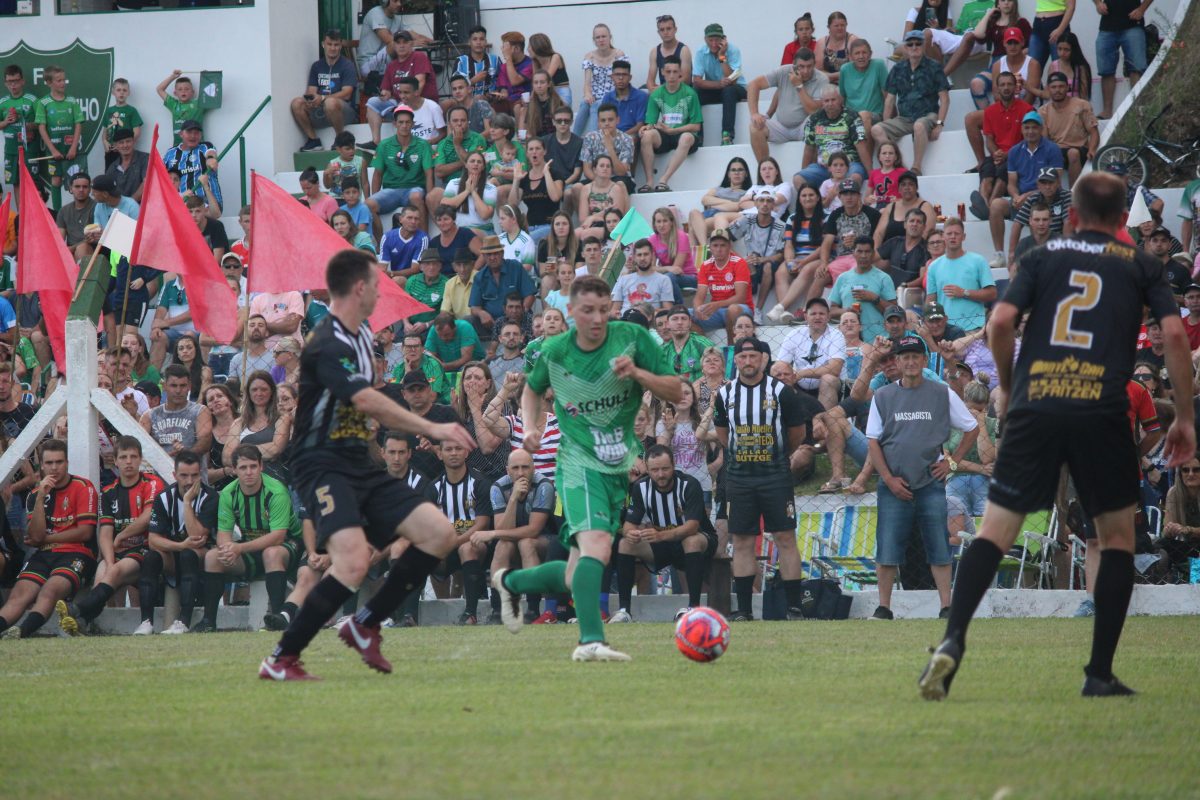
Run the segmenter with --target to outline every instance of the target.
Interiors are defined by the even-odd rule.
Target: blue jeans
[[[908,540],[914,524],[919,528],[925,548],[927,563],[932,566],[950,565],[951,559],[947,521],[946,488],[941,481],[935,481],[912,492],[914,498],[906,502],[898,499],[881,479],[877,491],[878,517],[876,563],[886,566],[898,566],[904,563]]]
[[[966,509],[968,514],[974,517],[983,515],[985,508],[989,481],[987,476],[978,474],[959,474],[949,478],[946,485],[946,494],[960,499]]]
[[[682,305],[684,302],[682,291],[685,287],[695,289],[697,286],[697,277],[673,273],[666,273],[671,281],[674,295],[673,300],[676,305]]]
[[[548,224],[534,225],[529,226],[527,231],[532,239],[535,246],[537,245],[549,235],[552,227]]]
[[[1029,55],[1038,61],[1040,65],[1044,68],[1056,46],[1051,44],[1048,37],[1062,23],[1063,15],[1052,17],[1034,18],[1029,44]],[[1064,33],[1071,31],[1069,25]]]
[[[1147,66],[1147,58],[1145,30],[1139,26],[1119,31],[1099,31],[1096,41],[1097,74],[1102,77],[1111,77],[1116,75],[1120,51],[1124,53],[1124,58],[1131,72],[1139,74],[1143,73]]]
[[[402,188],[384,188],[370,196],[367,200],[374,200],[378,206],[378,212],[380,216],[393,212],[399,207],[411,204],[419,206],[424,198],[424,187],[404,187]]]
[[[596,102],[590,104],[585,100],[581,102],[578,110],[576,113],[572,129],[575,134],[581,137],[588,132],[597,130],[598,126],[598,110],[600,103],[597,98]]]
[[[829,169],[818,162],[814,162],[795,174],[808,185],[818,190],[822,183],[830,178]],[[847,176],[858,175],[864,183],[868,178],[868,172],[861,162],[856,162],[851,163]]]
[[[567,107],[572,107],[572,102],[573,98],[572,91],[569,85],[564,86],[554,86],[556,92]]]

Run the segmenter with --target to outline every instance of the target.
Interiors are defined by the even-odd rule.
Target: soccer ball
[[[692,660],[704,663],[714,661],[727,649],[730,637],[730,631],[728,623],[722,615],[714,609],[706,607],[698,607],[689,611],[680,618],[675,628],[675,643],[682,654]]]

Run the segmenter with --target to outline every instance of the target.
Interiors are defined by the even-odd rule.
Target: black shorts
[[[96,559],[89,555],[80,553],[57,553],[46,550],[35,552],[27,561],[17,579],[31,581],[43,587],[51,577],[58,576],[66,578],[72,585],[72,594],[78,591],[82,585],[90,581],[96,569]]]
[[[401,481],[381,470],[355,474],[318,468],[313,464],[304,465],[296,464],[294,477],[301,499],[315,520],[317,552],[326,552],[325,545],[329,537],[336,532],[347,528],[362,527],[369,543],[377,549],[385,549],[398,535],[397,528],[418,505],[428,501]]]
[[[673,151],[678,147],[680,139],[683,134],[676,134],[659,131],[659,135],[661,140],[659,145],[654,147],[654,154],[661,154]],[[691,134],[693,137],[693,142],[688,152],[690,154],[694,154],[699,147],[703,136],[702,131]]]
[[[764,530],[768,532],[794,531],[796,527],[794,493],[791,475],[786,473],[779,477],[771,476],[758,479],[746,479],[730,477],[727,482],[727,495],[729,499],[728,525],[730,534],[755,536],[760,533],[759,521],[761,516]]]
[[[995,463],[988,494],[989,501],[1014,512],[1027,513],[1049,508],[1057,491],[1061,466],[1066,464],[1074,481],[1083,511],[1090,517],[1136,505],[1140,502],[1138,457],[1128,417],[1124,411],[1066,414],[1050,414],[1028,410],[1018,410],[1009,414]]]
[[[1060,146],[1063,155],[1065,160],[1069,151],[1075,151],[1079,153],[1080,161],[1081,164],[1086,164],[1090,155],[1088,147],[1086,145],[1077,147],[1069,146]]]
[[[992,158],[988,157],[983,160],[979,170],[979,176],[981,180],[986,179],[994,179],[1007,184],[1008,171],[1006,165],[997,166]]]
[[[653,559],[653,566],[647,565],[653,572],[658,572],[670,566],[682,568],[685,560],[685,552],[681,541],[650,543]],[[699,532],[705,536],[707,543],[703,554],[706,559],[711,559],[716,552],[717,540],[715,533]]]
[[[128,558],[135,560],[139,565],[143,564],[149,549],[148,545],[143,545],[119,552],[114,554],[117,560]]]
[[[119,294],[111,293],[105,296],[102,309],[106,315],[110,315],[116,320],[116,324],[121,324],[120,315],[122,306],[125,305],[125,323],[129,325],[140,325],[148,306],[148,302],[131,297],[127,304],[123,302],[123,297]]]

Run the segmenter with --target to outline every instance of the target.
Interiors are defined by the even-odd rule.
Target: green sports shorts
[[[266,572],[263,557],[263,550],[247,553],[243,553],[241,557],[245,572],[239,578],[246,582],[264,579]],[[299,553],[304,549],[300,543],[292,539],[285,539],[281,545],[289,552],[289,559],[288,566],[285,571],[289,577],[294,580],[300,563]]]
[[[568,548],[573,547],[575,536],[580,532],[592,530],[603,530],[616,537],[621,527],[623,509],[627,499],[629,483],[625,474],[613,474],[590,471],[581,479],[567,480],[560,469],[556,477],[556,487],[561,503],[564,521],[559,533],[561,542]]]

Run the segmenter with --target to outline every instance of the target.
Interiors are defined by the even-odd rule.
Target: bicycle
[[[1172,178],[1191,171],[1196,178],[1200,178],[1200,135],[1185,143],[1173,142],[1153,135],[1153,127],[1174,104],[1168,102],[1144,128],[1141,143],[1135,147],[1123,145],[1107,145],[1097,152],[1094,159],[1095,170],[1104,171],[1112,163],[1122,163],[1126,165],[1129,175],[1136,184],[1143,184],[1150,175],[1145,153],[1152,154],[1166,166]],[[1180,153],[1176,158],[1167,153]]]

